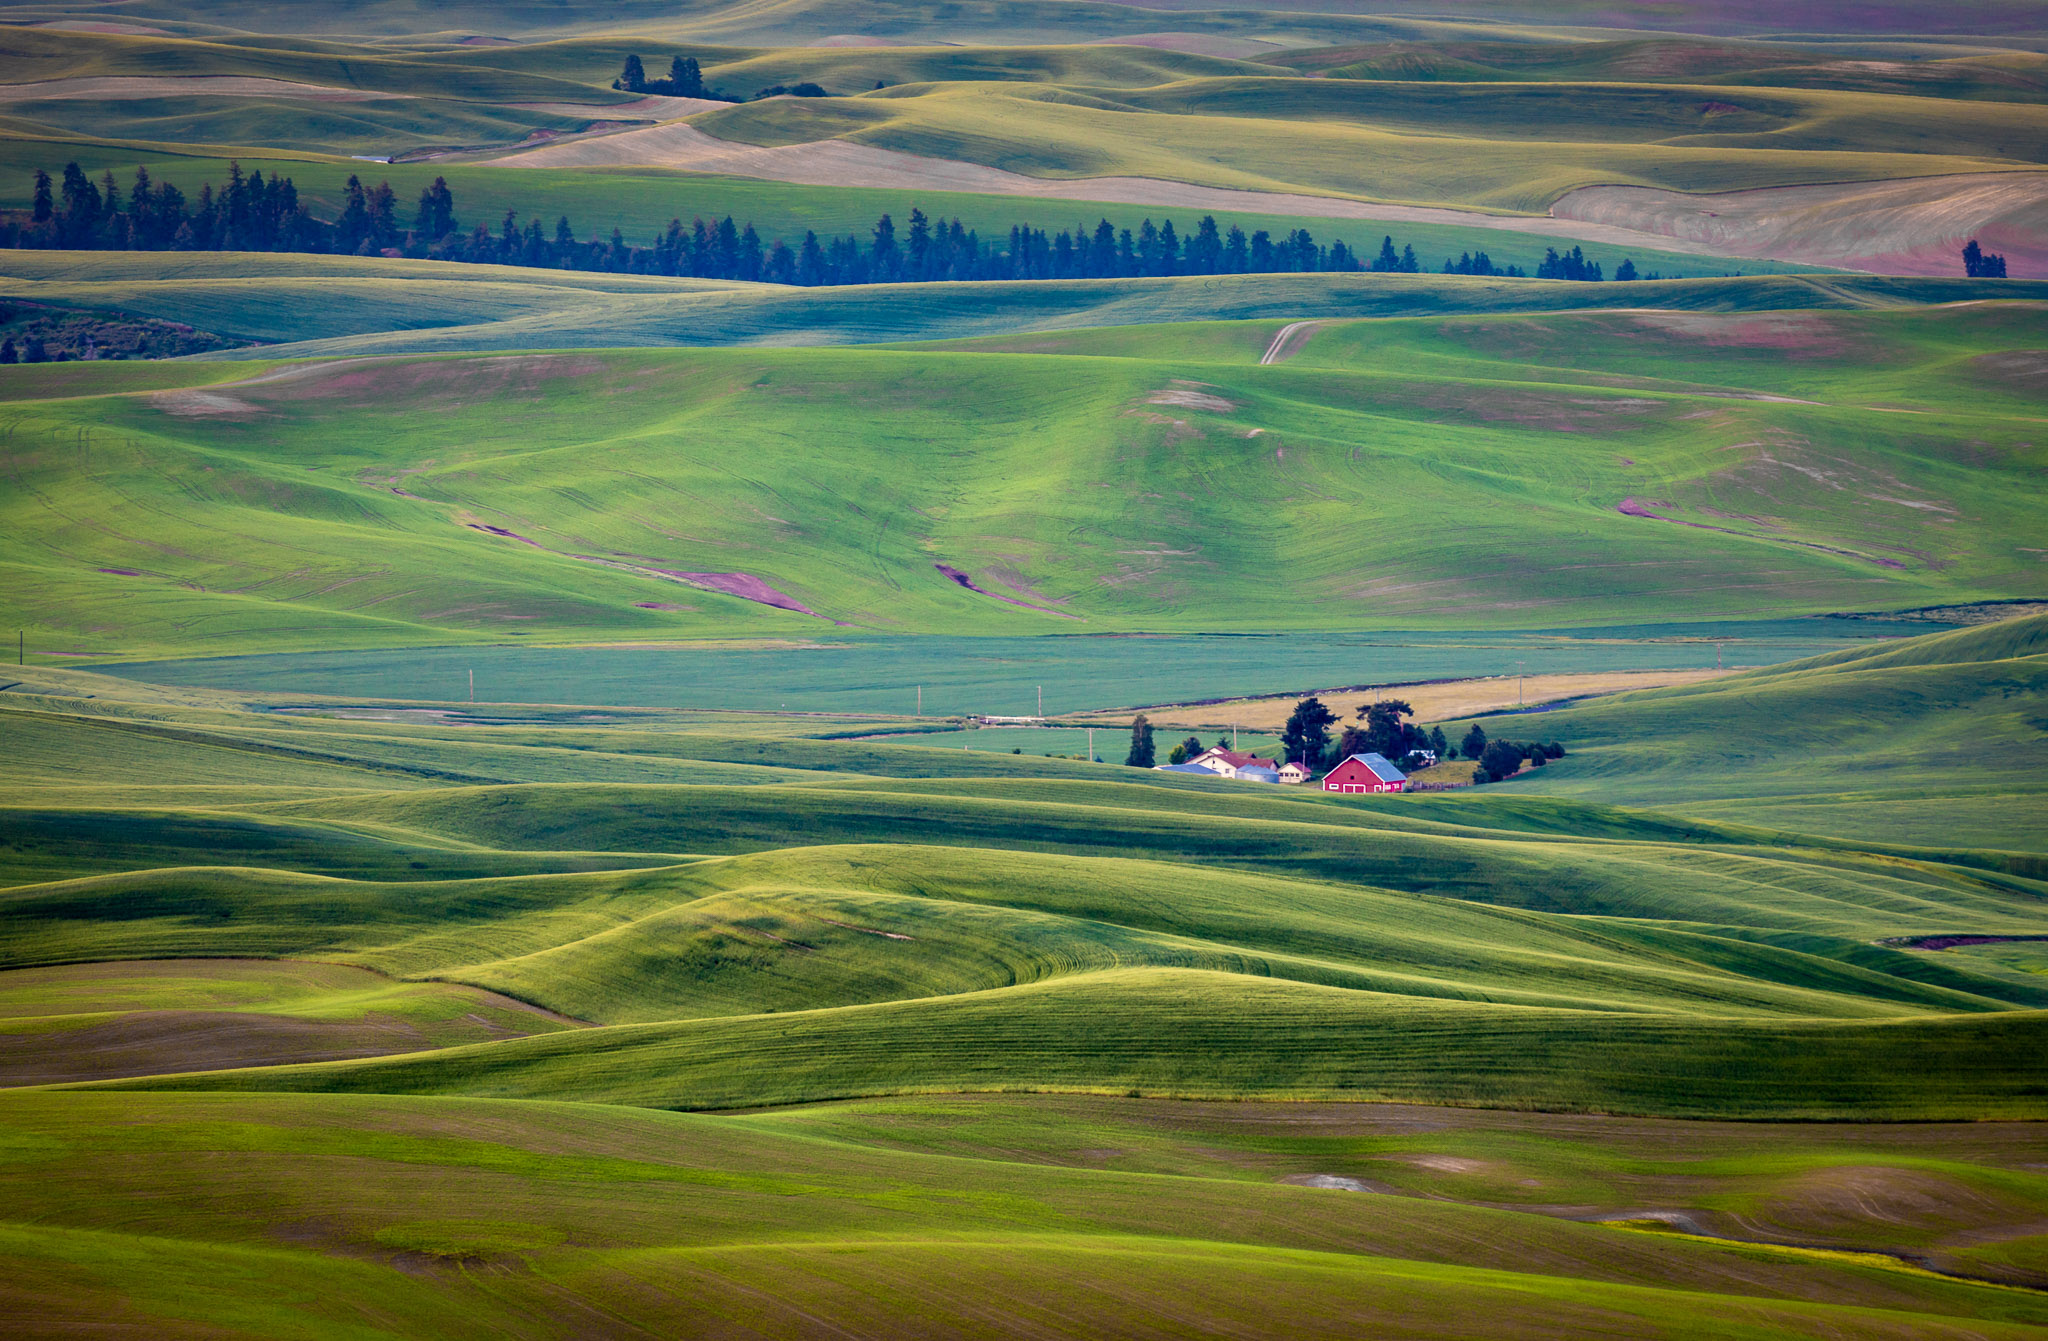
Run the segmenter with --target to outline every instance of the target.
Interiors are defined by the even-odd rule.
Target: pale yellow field
[[[1529,675],[1518,685],[1515,677],[1493,677],[1404,686],[1388,686],[1380,691],[1382,697],[1400,698],[1414,706],[1417,721],[1442,721],[1527,704],[1679,684],[1688,684],[1734,672],[1710,670],[1646,671]],[[1281,730],[1302,693],[1206,704],[1148,709],[1146,715],[1156,727],[1237,727],[1247,730]],[[1372,691],[1311,690],[1348,723],[1361,705],[1373,701]],[[1128,721],[1128,710],[1118,713],[1092,714],[1096,718]]]

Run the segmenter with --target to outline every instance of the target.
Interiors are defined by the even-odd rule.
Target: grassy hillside
[[[1021,1326],[1051,1336],[1158,1336],[1153,1318],[1198,1309],[1207,1324],[1246,1336],[1352,1336],[1360,1317],[1408,1320],[1438,1336],[1530,1335],[1600,1326],[1661,1338],[1691,1334],[1704,1290],[1757,1337],[1977,1335],[2019,1339],[2041,1330],[2028,1295],[1849,1258],[1736,1246],[1411,1197],[1367,1196],[1274,1182],[1336,1167],[1400,1177],[1409,1160],[1451,1161],[1488,1138],[1461,1113],[1431,1113],[1434,1139],[1353,1123],[1320,1109],[1326,1137],[1253,1154],[1225,1111],[1184,1106],[893,1105],[879,1116],[839,1107],[768,1119],[731,1119],[557,1103],[69,1093],[9,1095],[0,1122],[32,1159],[11,1164],[7,1192],[27,1228],[10,1228],[10,1294],[68,1299],[166,1325],[231,1325],[265,1332],[480,1335],[587,1326],[593,1307],[623,1324],[662,1332],[729,1318],[759,1335],[799,1337],[827,1315],[853,1335],[886,1335],[910,1303],[932,1336],[968,1336]],[[1543,1132],[1517,1153],[1582,1185],[1616,1139],[1787,1216],[1823,1217],[1844,1160],[1883,1168],[1896,1187],[1938,1187],[1954,1235],[1982,1220],[1972,1204],[2027,1205],[2039,1196],[2016,1134],[1979,1126],[1876,1130],[1828,1144],[1797,1128],[1711,1129],[1712,1156],[1694,1154],[1703,1133],[1603,1128]],[[1159,1174],[1051,1165],[1008,1137],[1018,1128],[1113,1132],[1113,1146],[1175,1151],[1174,1122],[1191,1122],[1232,1158]],[[107,1198],[108,1172],[156,1165],[159,1194],[145,1204]],[[955,1133],[945,1154],[899,1147],[923,1129]],[[1631,1179],[1616,1173],[1603,1205],[1625,1204]],[[1914,1228],[1943,1236],[1925,1210]]]
[[[50,1336],[960,1338],[2048,1338],[2048,786],[2048,589],[2040,540],[2048,26],[2024,3],[1307,0],[1310,10],[1144,8],[1085,0],[258,3],[55,0],[10,10],[0,69],[0,288],[14,332],[144,322],[247,348],[167,363],[98,358],[0,365],[0,627],[21,632],[0,703],[0,1317]],[[1422,271],[810,287],[666,278],[636,245],[693,216],[751,223],[766,244],[950,216],[1002,247],[1012,229],[1194,227],[1217,204],[1221,228],[1416,249]],[[1180,704],[1157,734],[1278,748],[1241,703],[1322,687],[1341,720],[1413,684],[1427,712],[1567,749],[1503,782],[1366,797],[1121,767],[1135,704]],[[333,219],[351,175],[395,192],[395,224],[352,255],[250,254],[239,222],[133,252],[120,211],[28,221],[37,168],[201,186],[240,164]],[[566,226],[574,271],[429,261],[411,202],[445,176],[460,231]],[[1663,279],[1598,283],[1432,273],[1463,251],[1529,270],[1568,239]],[[657,79],[688,54],[714,94],[817,82],[831,95],[710,104],[610,87],[629,52]],[[1972,236],[2020,279],[1948,279]]]
[[[1437,276],[1322,274],[1192,278],[856,286],[818,289],[724,281],[581,273],[423,261],[232,253],[183,256],[17,251],[0,263],[0,294],[58,306],[173,320],[291,348],[250,350],[254,358],[642,346],[854,344],[1168,322],[1415,314],[1419,312],[1581,310],[1611,303],[1613,294],[1587,284]],[[2024,289],[1991,281],[1892,281],[1845,277],[1811,280],[1789,278],[1643,282],[1627,292],[1633,305],[1716,311],[1882,304],[1911,296],[2008,297]]]
[[[2039,595],[2026,353],[2037,333],[2030,308],[1993,306],[1918,313],[1414,319],[1320,332],[1292,362],[1255,366],[1278,324],[1195,332],[1193,358],[1178,353],[1180,327],[1130,334],[1116,356],[870,350],[592,353],[254,369],[230,383],[219,365],[194,365],[190,389],[123,394],[120,371],[96,372],[96,394],[14,402],[17,492],[9,501],[12,618],[46,651],[128,655],[490,640],[812,635],[839,624],[871,630],[1046,633],[1160,630],[1545,625],[1794,614]],[[9,380],[32,388],[69,370],[17,368]],[[1287,589],[1282,607],[1251,595]]]
[[[2039,942],[1914,950],[1919,938],[2042,936],[2040,861],[2020,854],[1849,842],[1520,794],[1525,784],[1373,802],[897,741],[805,739],[884,724],[874,720],[287,700],[24,667],[0,707],[0,1091],[12,1297],[65,1292],[61,1312],[277,1331],[502,1332],[600,1309],[643,1327],[680,1325],[739,1278],[778,1301],[746,1312],[754,1331],[798,1335],[819,1312],[876,1336],[903,1307],[902,1273],[941,1273],[976,1301],[951,1335],[1027,1318],[1041,1332],[1099,1335],[1196,1294],[1205,1325],[1247,1335],[1337,1335],[1426,1306],[1429,1335],[1499,1335],[1501,1281],[1529,1335],[1595,1324],[1683,1337],[1703,1296],[1762,1336],[2035,1334],[2042,1198],[2030,1122],[2041,1117]],[[1720,683],[1732,702],[1798,684],[1888,726],[1930,779],[1967,773],[1937,747],[1958,713],[1929,698],[1871,696],[1868,677],[1942,673],[1981,694],[2012,683],[2048,628],[2041,618],[1839,651]],[[1566,713],[1736,777],[1743,747],[1706,696],[1666,713],[1667,691]],[[1608,751],[1577,737],[1556,779],[1608,777]],[[1807,767],[1832,778],[1863,766],[1853,743]],[[1685,1115],[1693,1122],[1542,1115],[1528,1110]]]
[[[2038,616],[1868,652],[1829,654],[1704,685],[1649,691],[1541,716],[1540,732],[1570,742],[1579,761],[1568,775],[1514,782],[1515,789],[1668,807],[1713,818],[1852,834],[1867,839],[2041,849],[2048,819],[2036,782],[2048,760],[2048,619]]]

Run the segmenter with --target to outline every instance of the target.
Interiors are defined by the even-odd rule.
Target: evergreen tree
[[[431,186],[424,188],[420,196],[415,231],[420,240],[429,244],[439,241],[457,228],[452,193],[444,178],[437,176]]]
[[[1312,769],[1319,766],[1328,748],[1330,727],[1338,720],[1336,715],[1316,697],[1310,696],[1299,701],[1284,727],[1280,742],[1287,758],[1282,762],[1298,762]]]
[[[763,276],[764,263],[762,243],[751,221],[741,232],[737,242],[736,277],[747,282],[759,282]]]
[[[678,56],[672,59],[669,81],[672,87],[669,91],[674,97],[704,98],[705,92],[699,63],[694,57]]]
[[[1398,271],[1401,263],[1399,255],[1395,252],[1391,237],[1385,235],[1380,251],[1371,264],[1370,269],[1374,272],[1382,273]]]
[[[371,228],[367,195],[358,177],[352,174],[347,178],[343,210],[336,223],[336,230],[338,250],[352,254],[369,237]],[[510,211],[505,220],[508,234],[513,226]]]
[[[1235,274],[1248,273],[1250,266],[1249,248],[1246,236],[1239,227],[1233,225],[1227,236],[1223,252],[1222,273]]]
[[[1488,737],[1479,724],[1475,722],[1460,742],[1460,752],[1465,758],[1477,760],[1483,755],[1488,743]]]
[[[878,282],[889,282],[899,277],[901,269],[901,256],[896,239],[892,217],[884,213],[873,231],[873,243],[869,270]]]
[[[1418,273],[1420,269],[1419,260],[1412,245],[1404,246],[1400,261],[1400,270],[1404,273]]]
[[[14,340],[10,337],[0,341],[0,365],[13,365],[19,362],[19,355]]]
[[[1397,760],[1418,745],[1409,738],[1421,734],[1405,724],[1404,718],[1412,715],[1413,709],[1409,703],[1395,698],[1360,706],[1356,716],[1366,723],[1365,732],[1366,750]]]
[[[1130,767],[1151,768],[1155,763],[1155,756],[1152,726],[1143,714],[1139,714],[1134,720],[1132,728],[1132,742],[1125,764]]]
[[[818,286],[828,283],[825,258],[814,231],[807,230],[797,260],[794,282],[799,285]]]
[[[931,231],[929,221],[919,208],[914,206],[910,216],[906,242],[907,250],[906,277],[915,280],[923,280],[930,277],[932,259]]]
[[[629,92],[644,92],[646,87],[646,79],[643,65],[637,54],[629,54],[625,61],[621,76],[614,87]]]
[[[61,191],[62,203],[57,219],[60,244],[67,247],[82,247],[88,244],[100,221],[100,194],[75,161],[64,166]]]
[[[399,240],[395,193],[387,181],[382,182],[367,195],[366,205],[369,221],[369,238],[375,249],[393,248]]]
[[[1625,258],[1616,269],[1614,277],[1616,281],[1623,282],[1635,281],[1638,277],[1638,273],[1632,258]]]
[[[1116,273],[1116,231],[1107,219],[1103,219],[1098,222],[1088,253],[1088,277],[1113,277]]]
[[[1449,744],[1440,726],[1432,728],[1429,734],[1430,743],[1429,748],[1435,752],[1440,760],[1450,757]]]
[[[47,172],[39,168],[35,174],[32,199],[31,222],[38,224],[52,223],[54,215],[52,192],[52,180]]]
[[[30,364],[40,364],[48,361],[48,352],[44,342],[40,336],[31,335],[25,340],[22,352],[22,362]]]
[[[1223,245],[1214,216],[1205,215],[1198,226],[1197,234],[1190,240],[1187,247],[1187,272],[1202,275],[1220,273],[1223,261]]]

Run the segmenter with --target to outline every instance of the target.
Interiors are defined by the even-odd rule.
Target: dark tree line
[[[2006,258],[2001,254],[1989,253],[1982,250],[1977,240],[1973,238],[1964,247],[1962,255],[1966,276],[1972,278],[2008,278]]]
[[[1413,246],[1397,249],[1390,235],[1368,263],[1339,238],[1325,245],[1304,228],[1276,237],[1264,230],[1223,229],[1208,215],[1184,235],[1171,219],[1120,230],[1108,221],[1054,232],[1017,224],[1003,237],[985,238],[958,219],[931,219],[914,207],[903,232],[884,214],[867,235],[820,236],[808,230],[798,242],[764,239],[751,223],[674,219],[647,247],[628,243],[617,228],[604,238],[579,238],[567,215],[548,225],[508,210],[498,222],[462,227],[452,189],[439,177],[405,210],[387,181],[370,187],[351,175],[336,219],[314,218],[289,177],[246,174],[232,162],[225,185],[203,184],[194,198],[139,168],[125,197],[110,171],[95,185],[74,163],[65,166],[60,187],[39,171],[31,210],[0,222],[0,245],[31,248],[142,250],[235,250],[402,256],[460,262],[822,286],[935,281],[1068,279],[1290,272],[1420,272]],[[1445,264],[1447,273],[1521,275],[1516,267],[1496,268],[1484,252]],[[1600,268],[1575,249],[1557,260],[1561,278],[1601,279]]]

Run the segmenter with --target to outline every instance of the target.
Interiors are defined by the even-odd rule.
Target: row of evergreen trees
[[[1018,224],[1003,238],[986,239],[957,219],[932,219],[914,208],[902,233],[885,214],[868,234],[767,242],[750,223],[672,220],[650,246],[629,245],[616,228],[603,239],[579,239],[566,215],[551,228],[509,210],[498,224],[462,228],[449,184],[437,177],[406,213],[387,181],[370,188],[351,175],[338,216],[330,222],[313,217],[289,177],[248,173],[232,162],[225,185],[204,184],[193,199],[139,167],[125,195],[110,171],[96,184],[72,162],[56,181],[39,171],[29,214],[0,223],[0,245],[35,248],[145,250],[235,250],[407,256],[460,262],[767,282],[808,286],[901,282],[1099,278],[1287,272],[1420,272],[1415,249],[1384,238],[1376,254],[1363,258],[1340,239],[1324,244],[1303,228],[1276,238],[1264,230],[1223,229],[1207,215],[1185,236],[1171,220],[1118,230],[1108,220],[1055,233]],[[1548,253],[1537,274],[1545,278],[1601,280],[1601,267],[1576,249]],[[1521,276],[1517,266],[1497,267],[1484,251],[1445,262],[1444,273]],[[1615,277],[1634,278],[1634,264],[1624,260]]]

